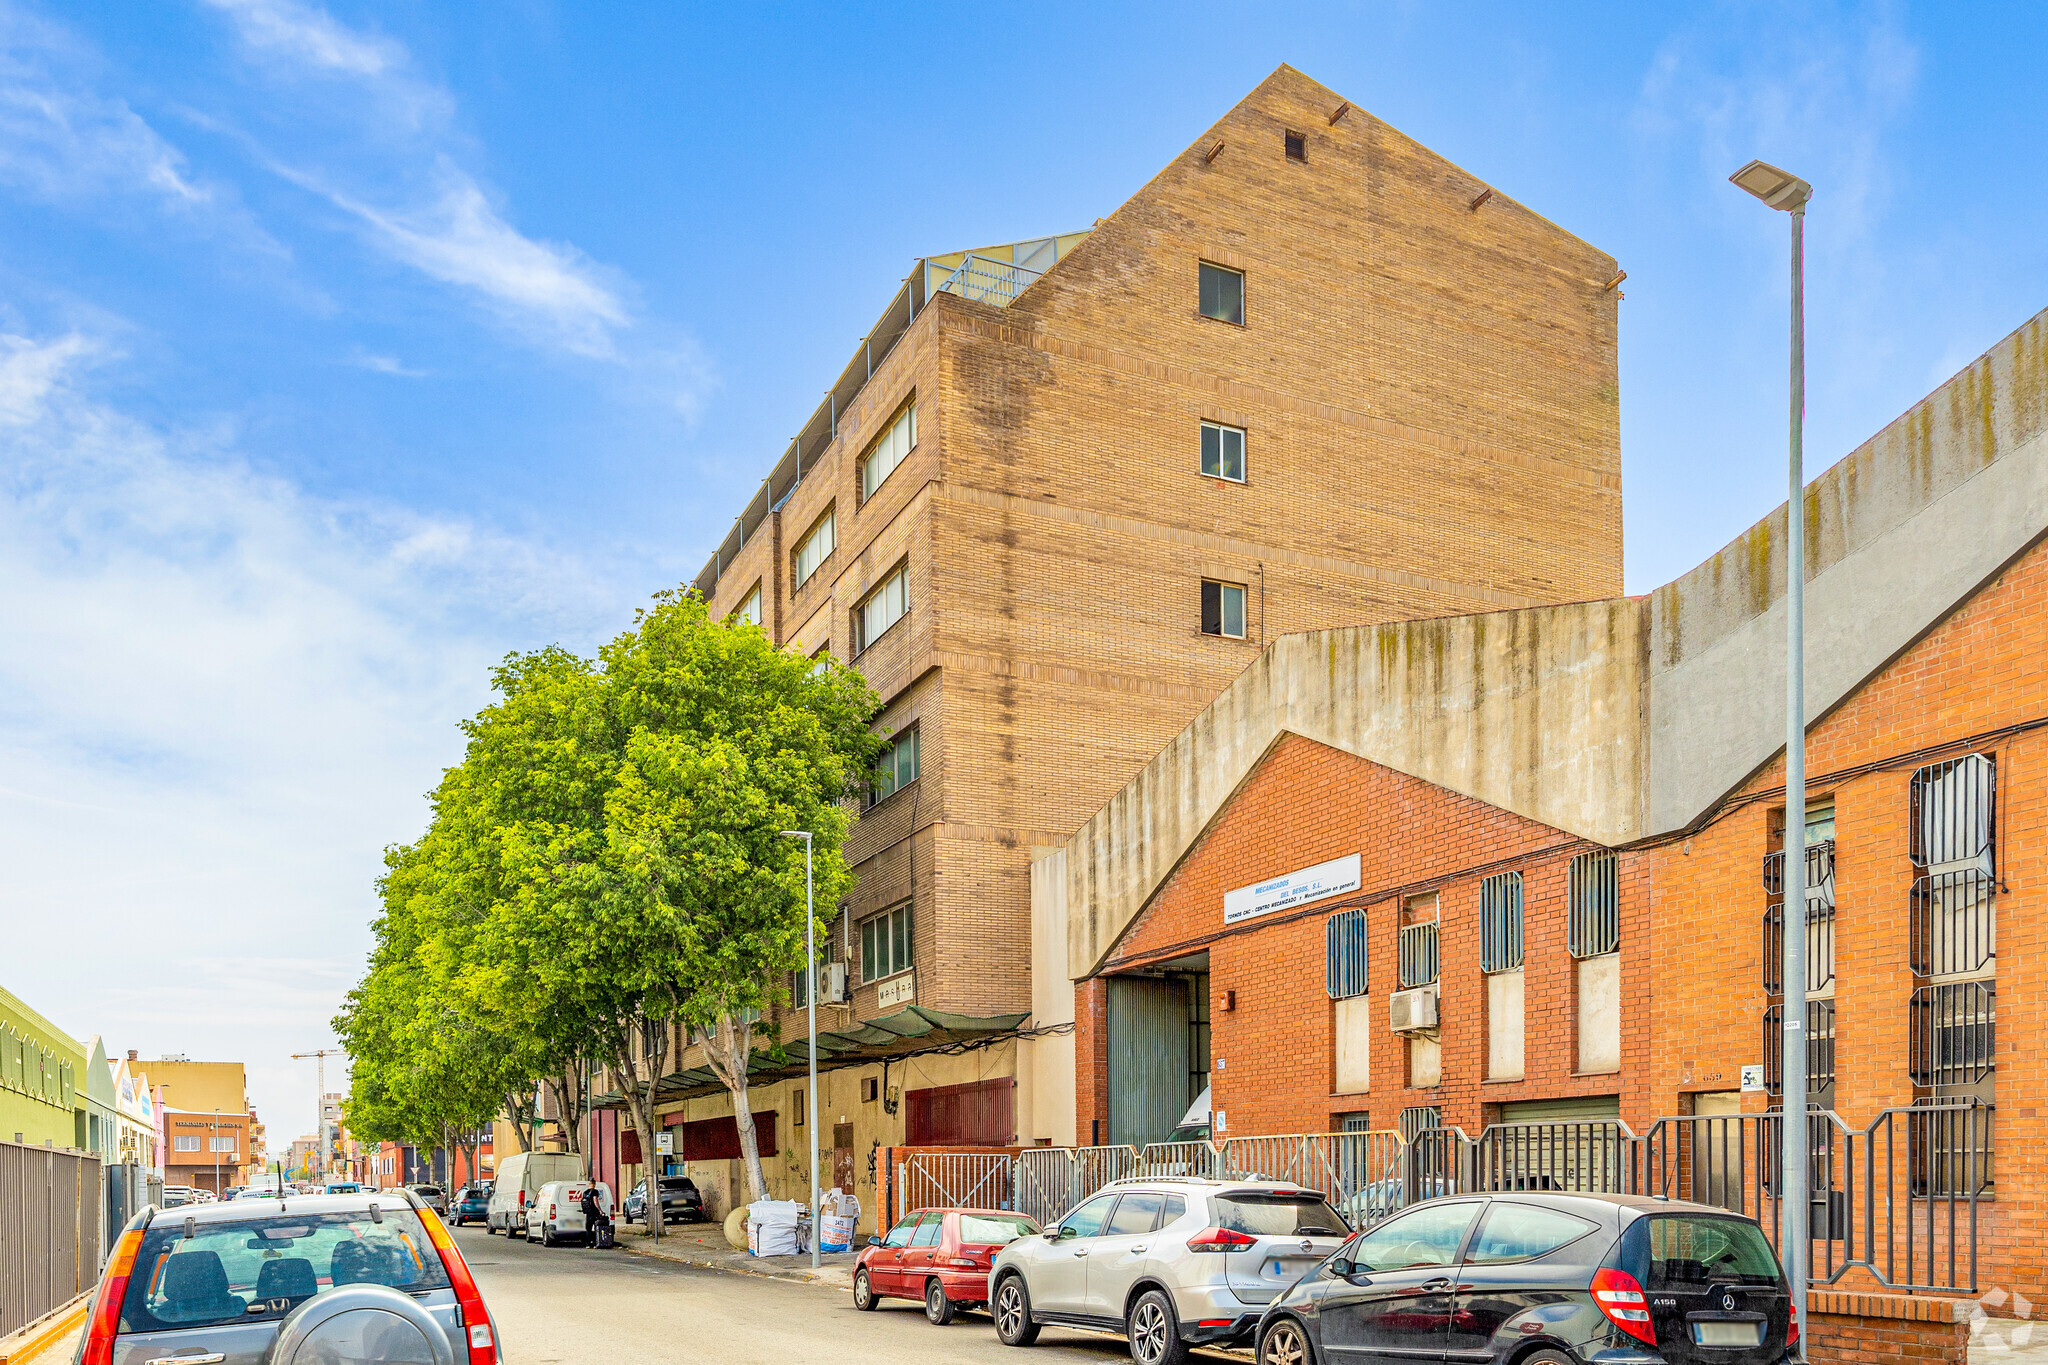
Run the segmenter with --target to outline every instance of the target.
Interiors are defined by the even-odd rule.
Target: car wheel
[[[937,1326],[948,1326],[955,1318],[955,1306],[947,1296],[941,1282],[935,1277],[927,1281],[925,1293],[925,1314],[929,1322]]]
[[[1314,1365],[1314,1360],[1305,1334],[1299,1325],[1290,1319],[1282,1318],[1269,1328],[1260,1341],[1257,1353],[1258,1365]]]
[[[873,1292],[868,1272],[864,1267],[856,1271],[853,1284],[853,1295],[855,1308],[860,1311],[873,1311],[878,1305],[881,1298]]]
[[[1010,1274],[997,1286],[993,1301],[993,1312],[999,1339],[1004,1345],[1021,1347],[1033,1344],[1039,1335],[1039,1327],[1031,1319],[1030,1300],[1028,1290],[1020,1274]]]
[[[1154,1289],[1140,1296],[1131,1309],[1126,1322],[1131,1358],[1138,1365],[1182,1365],[1186,1358],[1186,1349],[1179,1336],[1177,1318],[1171,1302],[1163,1292]]]
[[[556,1245],[556,1238],[551,1228],[543,1223],[541,1234],[541,1246],[546,1247],[552,1247]]]

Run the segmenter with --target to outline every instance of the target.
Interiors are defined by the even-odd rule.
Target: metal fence
[[[105,1215],[99,1159],[95,1155],[0,1141],[0,1337],[12,1332],[89,1289],[96,1282],[101,1259],[101,1231]]]

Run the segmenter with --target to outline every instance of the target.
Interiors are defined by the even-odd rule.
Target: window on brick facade
[[[1286,130],[1284,137],[1285,154],[1288,158],[1299,161],[1305,161],[1305,134],[1292,130]]]
[[[1615,953],[1619,948],[1618,860],[1615,854],[1606,851],[1577,855],[1569,867],[1568,950],[1573,957],[1581,959]]]
[[[812,673],[816,675],[826,672],[832,660],[829,642],[819,646],[811,657],[813,662]]]
[[[1201,424],[1201,472],[1207,476],[1238,482],[1245,482],[1245,449],[1246,433],[1240,428],[1206,421]]]
[[[871,445],[860,461],[862,501],[869,499],[915,447],[917,438],[916,405],[914,400],[903,408]]]
[[[894,738],[879,760],[870,783],[867,803],[870,807],[919,778],[919,730],[913,727]]]
[[[861,921],[862,977],[863,982],[875,982],[911,969],[913,961],[912,906],[908,902]]]
[[[1244,324],[1244,272],[1203,261],[1199,268],[1199,296],[1201,314],[1207,317],[1240,325]]]
[[[1523,881],[1521,872],[1507,872],[1486,878],[1482,883],[1480,895],[1481,943],[1481,970],[1488,973],[1518,970],[1523,964]]]
[[[1245,611],[1245,586],[1204,579],[1201,585],[1201,631],[1205,634],[1242,639],[1246,634]]]
[[[761,625],[763,617],[762,587],[757,583],[732,614],[734,619],[742,620],[757,626]]]
[[[909,613],[907,564],[898,568],[864,598],[854,609],[853,616],[855,655],[861,653]]]
[[[1990,756],[1975,754],[1920,768],[1911,783],[1911,857],[1918,873],[1911,892],[1912,964],[1916,975],[1938,978],[1988,974],[1994,969],[1996,956],[1994,815],[1996,769]]]
[[[1831,1108],[1836,1075],[1835,1006],[1833,999],[1820,999],[1807,1002],[1806,1081],[1808,1102]],[[1763,1024],[1763,1057],[1766,1093],[1781,1097],[1783,1092],[1784,1013],[1782,1003],[1765,1010]]]
[[[1441,1112],[1438,1106],[1412,1106],[1402,1110],[1399,1119],[1399,1127],[1404,1138],[1411,1141],[1422,1132],[1443,1127]]]
[[[222,1135],[211,1137],[211,1148],[214,1153],[232,1153],[237,1149],[234,1135]]]
[[[1438,979],[1440,964],[1439,939],[1439,900],[1436,892],[1409,897],[1403,906],[1397,946],[1399,984],[1403,990],[1426,985]]]
[[[173,1135],[173,1150],[180,1152],[197,1152],[201,1150],[201,1138],[196,1135]]]
[[[836,517],[833,509],[828,508],[798,545],[793,556],[794,586],[799,587],[804,585],[836,548]]]
[[[1364,908],[1354,908],[1335,913],[1326,923],[1326,990],[1330,999],[1344,999],[1366,994],[1368,990],[1368,949],[1366,912]]]

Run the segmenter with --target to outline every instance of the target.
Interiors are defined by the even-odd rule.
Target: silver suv
[[[1052,1229],[1012,1242],[996,1259],[991,1273],[991,1308],[1001,1341],[1010,1346],[1030,1345],[1044,1324],[1126,1333],[1136,1365],[1180,1365],[1191,1345],[1245,1341],[1253,1333],[1262,1307],[1341,1247],[1350,1229],[1321,1193],[1277,1181],[1158,1178],[1114,1182],[1072,1210]]]

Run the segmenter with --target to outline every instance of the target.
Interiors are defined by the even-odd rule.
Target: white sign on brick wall
[[[915,1001],[914,971],[885,980],[877,988],[877,1008],[891,1008],[911,1004]]]
[[[1245,887],[1227,891],[1224,898],[1224,922],[1228,924],[1298,906],[1359,889],[1361,882],[1361,857],[1356,854],[1295,871]]]

